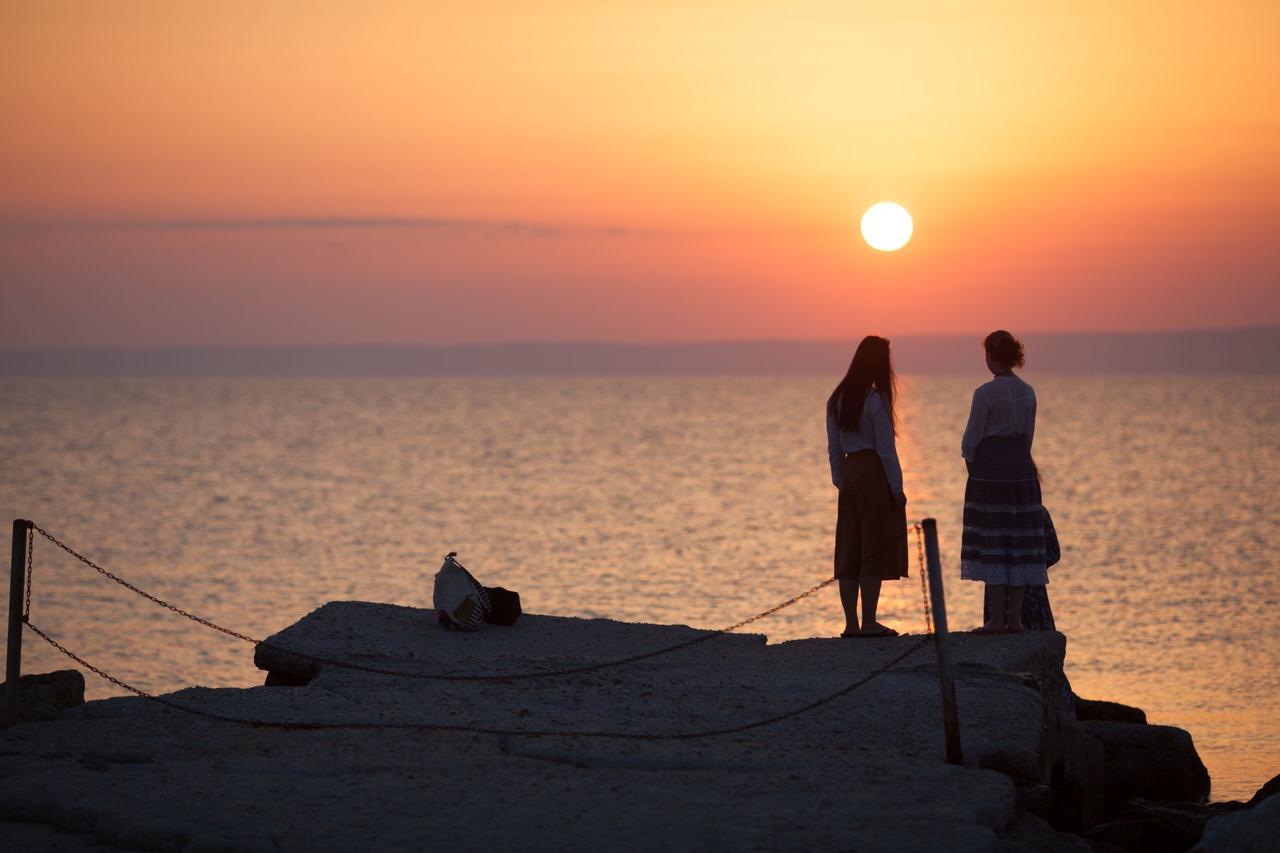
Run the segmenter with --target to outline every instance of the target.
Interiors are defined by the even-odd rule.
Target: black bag
[[[485,615],[485,621],[501,625],[513,625],[522,613],[519,593],[500,587],[486,587],[490,607]]]
[[[1043,508],[1044,533],[1046,552],[1046,561],[1047,567],[1051,567],[1061,561],[1061,550],[1055,526],[1047,508]]]

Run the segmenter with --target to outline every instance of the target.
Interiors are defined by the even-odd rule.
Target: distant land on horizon
[[[857,341],[750,340],[746,341],[663,344],[609,343],[512,343],[508,344],[215,347],[85,348],[0,350],[0,377],[477,375],[577,375],[836,374],[845,370]],[[1190,330],[1165,332],[1025,333],[1028,373],[1280,373],[1280,325],[1222,330]],[[982,371],[979,335],[942,335],[893,337],[895,368],[901,373],[974,373]]]

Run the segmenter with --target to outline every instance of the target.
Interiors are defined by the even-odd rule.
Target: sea
[[[723,628],[830,577],[836,500],[826,457],[823,406],[836,376],[419,377],[0,379],[0,510],[7,519],[29,518],[104,569],[195,615],[257,638],[274,633],[330,600],[353,599],[430,607],[433,574],[449,550],[482,582],[518,591],[527,612]],[[1077,695],[1141,706],[1152,722],[1187,728],[1213,779],[1213,800],[1247,798],[1280,767],[1280,375],[1039,375],[1027,372],[1040,400],[1034,452],[1064,552],[1048,587],[1058,626],[1068,638],[1066,671]],[[249,645],[152,603],[36,536],[30,621],[97,668],[145,691],[261,685]],[[987,377],[976,374],[900,376],[898,441],[911,517],[938,519],[949,625],[959,631],[980,624],[982,586],[960,580],[958,562],[965,469],[958,450],[972,389]],[[838,635],[843,621],[834,587],[750,626],[775,641]],[[922,592],[913,556],[911,577],[884,586],[880,619],[904,633],[925,630]],[[29,631],[23,642],[24,672],[79,667]],[[123,688],[87,672],[89,697],[121,696]]]

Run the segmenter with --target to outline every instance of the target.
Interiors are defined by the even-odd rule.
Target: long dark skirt
[[[1039,482],[1029,443],[1024,437],[988,437],[982,441],[971,464],[965,493],[964,520],[961,554],[961,578],[994,584],[1025,585],[1044,585],[1048,583],[1044,513]]]
[[[863,450],[845,455],[841,465],[835,544],[835,577],[857,579],[874,577],[890,580],[906,577],[908,567],[905,507],[896,507],[880,458],[874,450]]]

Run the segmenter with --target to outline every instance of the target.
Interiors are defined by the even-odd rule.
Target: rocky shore
[[[305,654],[400,672],[511,675],[628,657],[702,635],[689,627],[526,615],[516,625],[463,634],[440,629],[431,610],[358,602],[331,602],[273,637],[254,656],[267,684],[249,689],[192,688],[165,695],[171,702],[238,719],[336,724],[330,728],[295,730],[214,721],[131,697],[76,704],[74,672],[25,691],[28,721],[0,733],[0,822],[4,849],[268,850],[435,849],[611,849],[961,851],[1241,849],[1249,837],[1272,839],[1280,796],[1245,804],[1205,805],[1210,782],[1186,731],[1147,724],[1137,709],[1071,698],[1062,672],[1067,640],[1054,632],[988,637],[952,635],[965,766],[946,765],[933,646],[916,636],[868,640],[814,639],[768,644],[762,635],[721,636],[681,650],[621,666],[571,676],[483,682],[423,680],[324,666]],[[887,671],[829,703],[770,725],[712,737],[628,739],[558,734],[580,731],[669,736],[740,726],[812,703],[889,666]],[[432,723],[462,728],[556,732],[556,736],[340,726]]]

